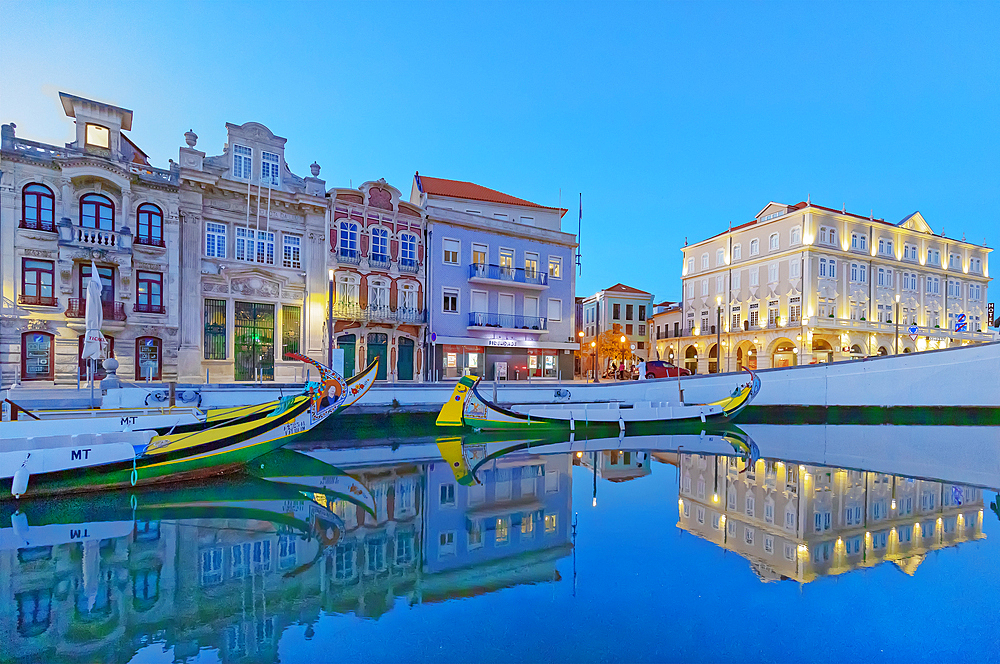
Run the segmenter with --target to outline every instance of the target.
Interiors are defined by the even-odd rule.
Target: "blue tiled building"
[[[417,175],[414,179],[410,202],[424,208],[427,214],[429,359],[430,379],[450,379],[468,375],[511,380],[573,378],[574,357],[575,275],[573,257],[577,245],[575,234],[561,232],[561,221],[566,209],[543,206],[471,183]]]

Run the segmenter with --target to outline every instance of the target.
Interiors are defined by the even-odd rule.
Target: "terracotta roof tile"
[[[638,294],[645,295],[651,295],[650,293],[630,287],[620,283],[619,283],[605,290],[609,292],[624,293]]]
[[[420,191],[432,195],[474,200],[495,203],[530,207],[547,210],[559,211],[561,216],[567,213],[566,209],[544,206],[522,199],[479,185],[469,182],[423,176],[416,172],[415,177]]]

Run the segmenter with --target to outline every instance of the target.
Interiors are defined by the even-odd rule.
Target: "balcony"
[[[820,317],[815,316],[805,320],[806,324],[811,327],[830,328],[894,334],[897,328],[895,323],[838,318]],[[918,326],[918,336],[943,339],[943,338],[984,342],[992,340],[992,333],[988,331],[979,332],[969,331],[956,332],[945,327]],[[900,336],[907,336],[910,325],[901,321],[898,326]]]
[[[19,224],[19,228],[23,229],[32,230],[45,231],[43,232],[55,233],[56,231],[55,223],[53,221],[35,220],[28,220],[22,219]]]
[[[419,270],[419,264],[417,260],[413,259],[401,258],[399,261],[399,268],[400,272],[413,274],[417,274]]]
[[[165,242],[162,238],[156,238],[138,235],[133,238],[133,243],[139,245],[157,247],[166,247]]]
[[[548,287],[547,281],[548,275],[542,271],[475,263],[469,266],[469,281],[479,283],[492,283],[517,284],[527,288],[538,289],[543,289]]]
[[[527,331],[541,333],[547,331],[547,318],[541,317],[483,312],[470,312],[468,328],[497,328],[507,330]]]
[[[122,302],[102,302],[103,308],[103,317],[105,321],[126,321],[124,305]],[[85,318],[86,312],[86,298],[70,298],[65,314],[67,318]]]
[[[399,307],[395,309],[388,307],[363,307],[351,304],[338,304],[333,307],[332,314],[335,319],[350,320],[362,322],[374,322],[412,324],[423,324],[427,321],[426,310],[418,309],[410,309]]]
[[[165,307],[161,304],[136,303],[133,306],[133,311],[137,313],[166,314]]]
[[[55,296],[48,296],[34,295],[18,294],[18,304],[32,306],[56,306],[57,301]]]
[[[93,248],[115,250],[131,252],[133,237],[130,231],[115,231],[81,227],[73,225],[66,218],[56,227],[60,237],[60,245],[74,245],[86,248]]]
[[[360,263],[361,256],[359,251],[355,249],[348,249],[341,247],[337,253],[337,259],[340,264],[359,265]]]
[[[371,268],[389,270],[391,263],[388,255],[373,254],[369,256],[368,261]]]

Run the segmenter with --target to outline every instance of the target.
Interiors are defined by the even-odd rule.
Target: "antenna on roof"
[[[582,265],[581,242],[580,238],[582,233],[582,192],[579,193],[579,216],[578,221],[577,250],[575,258],[578,275],[582,275]],[[560,190],[560,209],[561,207],[561,188]]]
[[[842,206],[842,214],[846,214],[846,203],[843,203]]]
[[[873,208],[870,208],[870,220],[873,220]]]
[[[811,205],[811,195],[807,193],[807,199],[806,203],[807,205]]]

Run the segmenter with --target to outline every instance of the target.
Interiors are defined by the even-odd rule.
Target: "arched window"
[[[140,205],[137,211],[137,234],[135,240],[139,244],[158,246],[164,246],[163,237],[163,217],[162,212],[158,206],[147,203]]]
[[[104,230],[114,230],[114,205],[108,197],[94,193],[84,195],[80,200],[80,227]]]
[[[88,360],[81,358],[86,334],[78,336],[78,352],[79,374],[81,380],[88,380],[87,369]],[[106,377],[106,371],[103,366],[103,360],[95,360],[94,380],[100,380]],[[107,352],[107,357],[114,357],[114,338],[106,335],[104,336],[108,343]]]
[[[54,336],[46,332],[24,332],[21,337],[21,380],[54,380]]]
[[[346,222],[341,222],[340,227],[339,260],[345,260],[358,259],[359,255],[358,250],[358,228],[357,224]]]
[[[135,380],[143,380],[148,378],[152,380],[161,380],[162,373],[162,343],[161,338],[150,336],[136,338],[135,365]]]
[[[370,262],[375,266],[388,268],[389,264],[389,252],[388,231],[383,228],[374,228],[371,233],[371,241]]]
[[[33,183],[25,186],[22,190],[22,217],[20,227],[24,228],[54,232],[54,195],[48,187],[37,183]]]

